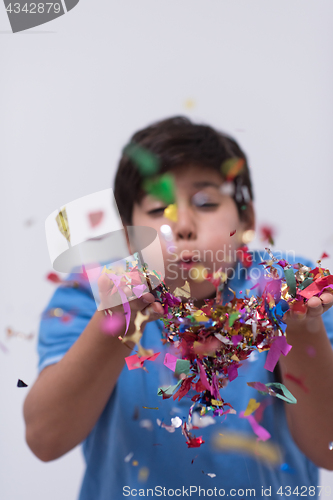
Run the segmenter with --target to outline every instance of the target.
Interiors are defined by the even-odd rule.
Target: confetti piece
[[[145,467],[141,467],[139,470],[138,479],[141,482],[146,482],[149,476],[149,468]]]
[[[266,242],[267,242],[271,245],[274,245],[274,238],[275,230],[272,226],[266,225],[262,225],[259,227],[260,237],[261,241]]]
[[[148,178],[143,181],[143,189],[150,195],[155,197],[168,205],[173,204],[175,200],[175,183],[174,178],[171,174],[167,173],[162,175],[157,178],[153,179]]]
[[[17,386],[18,387],[28,387],[28,386],[25,382],[20,379],[18,379]]]
[[[135,286],[132,290],[138,299],[139,298],[140,298],[143,294],[146,289],[147,289],[146,285],[142,284]]]
[[[291,473],[289,474],[294,474],[295,472],[296,471],[287,464],[288,463],[283,463],[282,465],[281,463],[280,469],[281,471]]]
[[[134,143],[130,143],[129,145],[125,147],[123,153],[129,157],[137,167],[142,176],[150,176],[156,174],[159,170],[159,161],[157,157],[152,152],[140,145]]]
[[[245,409],[244,416],[246,417],[250,415],[259,408],[260,404],[259,402],[256,402],[256,400],[251,398],[248,403],[246,410]]]
[[[59,275],[53,272],[51,272],[47,274],[46,279],[51,282],[58,284],[63,283],[64,281]]]
[[[133,460],[132,465],[134,466],[138,466],[139,464],[140,463],[136,460]]]
[[[102,319],[101,324],[101,330],[103,333],[114,337],[119,335],[124,329],[125,324],[125,320],[124,315],[118,314],[120,313],[115,313],[113,312],[111,316],[109,315]]]
[[[233,236],[236,232],[236,230],[235,230],[231,232],[230,231],[230,236]]]
[[[323,253],[320,258],[320,259],[329,258],[329,255],[325,252],[323,252]]]
[[[212,473],[206,473],[206,475],[212,478],[216,477],[216,474]]]
[[[146,429],[150,431],[153,429],[153,425],[151,420],[147,419],[144,419],[139,422],[140,427],[141,427]]]
[[[157,358],[160,353],[159,352],[149,356],[145,356],[139,357],[135,354],[131,356],[126,357],[125,359],[128,369],[131,370],[141,368],[142,368],[145,360],[153,361]]]
[[[134,455],[133,451],[132,453],[131,451],[124,459],[125,462],[127,463],[131,460]]]
[[[253,415],[251,415],[245,416],[244,412],[240,412],[239,417],[242,418],[247,418],[255,434],[257,435],[259,440],[264,441],[268,440],[271,436],[269,432],[264,428],[258,424]]]
[[[194,108],[195,106],[195,101],[192,99],[187,99],[184,103],[184,107],[188,110],[190,110]]]
[[[240,453],[245,455],[252,456],[257,460],[275,466],[281,465],[282,461],[282,452],[276,443],[259,441],[255,438],[246,434],[229,432],[231,433],[226,433],[222,436],[218,435],[213,436],[212,445],[215,449],[223,451],[231,451]]]
[[[4,353],[8,353],[9,351],[7,347],[0,341],[0,348]]]
[[[273,372],[276,365],[282,353],[285,357],[291,349],[293,347],[288,344],[285,337],[281,336],[282,337],[276,337],[273,342],[267,356],[265,363],[264,368],[272,372]]]
[[[179,359],[175,356],[169,353],[166,353],[164,360],[164,365],[174,372],[176,368],[176,364],[178,360]]]
[[[245,164],[245,160],[243,158],[239,158],[233,157],[235,158],[230,158],[222,163],[221,168],[222,175],[226,178],[226,181],[230,181],[232,180],[241,173],[243,169]]]
[[[332,451],[333,449],[333,441],[329,443],[329,447],[328,445],[330,451]]]
[[[7,338],[16,337],[21,338],[25,340],[31,340],[34,338],[34,334],[32,333],[27,334],[15,331],[12,328],[8,327],[6,329]]]
[[[104,212],[100,210],[101,211],[98,211],[92,212],[88,214],[88,219],[90,224],[92,228],[94,228],[99,225],[102,221],[104,216]]]
[[[58,214],[55,218],[60,232],[66,239],[70,244],[70,229],[69,229],[67,213],[66,208],[63,208]]]
[[[157,410],[160,408],[158,407],[150,407],[142,406],[142,408],[146,409]]]
[[[307,346],[307,354],[311,357],[315,357],[316,355],[316,349],[312,346]]]
[[[176,204],[171,204],[167,206],[164,211],[164,217],[165,217],[174,222],[177,222],[178,219],[177,206]]]

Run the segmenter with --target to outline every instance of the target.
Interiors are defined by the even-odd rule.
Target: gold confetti
[[[184,103],[184,107],[188,110],[190,110],[193,109],[195,106],[195,101],[192,99],[191,98],[187,99]]]
[[[179,288],[178,286],[173,292],[174,296],[179,297],[189,298],[190,296],[190,287],[188,281],[186,281],[183,287]]]
[[[194,278],[193,274],[195,273],[191,273],[191,279],[194,281],[199,282],[199,283],[204,281],[206,278],[208,273],[206,268],[201,264],[199,264],[192,267],[192,270],[196,270],[197,272],[196,276]]]
[[[138,466],[139,462],[137,460],[133,460],[132,465],[134,466]]]
[[[141,467],[139,470],[138,479],[140,482],[144,482],[148,479],[149,473],[149,469],[146,467]]]
[[[258,459],[264,462],[269,463],[274,466],[282,464],[282,456],[281,451],[278,445],[269,442],[257,441],[257,439],[241,433],[227,433],[229,434],[219,435],[216,434],[212,442],[213,446],[218,450],[234,451],[246,454],[244,455],[254,456]]]
[[[202,310],[198,309],[200,310],[195,311],[192,316],[193,316],[196,321],[201,322],[199,321],[205,322],[209,321],[209,318],[204,314]]]
[[[70,229],[69,229],[67,213],[65,206],[58,214],[55,219],[57,223],[59,229],[61,233],[66,239],[70,244]]]
[[[260,403],[255,400],[256,399],[251,398],[248,403],[247,407],[244,413],[244,416],[248,416],[252,414],[260,405]]]
[[[177,206],[176,204],[170,204],[165,208],[164,213],[164,217],[165,217],[174,222],[177,222],[178,219]]]

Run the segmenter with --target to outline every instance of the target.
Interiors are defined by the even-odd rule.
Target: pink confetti
[[[125,359],[128,369],[131,370],[141,368],[143,367],[144,361],[149,360],[149,361],[153,361],[157,358],[160,353],[159,351],[158,353],[156,353],[151,356],[144,356],[140,357],[135,354],[127,357]]]
[[[166,353],[164,360],[164,365],[166,366],[174,372],[176,368],[176,364],[178,359],[177,357],[169,353]]]
[[[291,350],[292,346],[288,344],[285,337],[281,336],[282,337],[276,337],[273,342],[269,351],[268,352],[264,368],[269,371],[273,372],[276,365],[280,357],[281,353],[286,356],[290,350]]]
[[[239,415],[240,418],[246,418],[249,422],[254,432],[258,437],[257,441],[264,441],[268,440],[271,436],[269,432],[264,428],[258,424],[253,415],[244,416],[244,411],[242,411]]]
[[[238,376],[238,371],[236,366],[234,365],[232,365],[228,367],[228,377],[230,382],[237,378]]]
[[[142,284],[140,285],[138,285],[133,288],[133,291],[137,298],[140,298],[143,294],[144,290],[146,289],[146,285]]]
[[[118,313],[113,313],[111,317],[108,313],[108,316],[104,318],[101,324],[101,329],[105,334],[113,336],[118,336],[120,333],[124,325],[124,316]]]

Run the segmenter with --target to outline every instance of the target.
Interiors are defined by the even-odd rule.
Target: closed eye
[[[164,213],[164,211],[166,207],[160,207],[155,209],[154,209],[147,212],[148,215],[159,215],[163,213]]]

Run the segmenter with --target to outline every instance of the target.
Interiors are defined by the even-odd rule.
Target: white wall
[[[227,131],[239,139],[249,156],[255,188],[258,219],[278,227],[277,248],[292,249],[315,260],[325,251],[333,255],[332,201],[333,119],[332,17],[333,7],[331,0],[312,1],[308,0],[212,0],[208,2],[193,0],[158,2],[153,0],[101,1],[82,1],[71,12],[47,25],[13,35],[4,9],[0,4],[0,45],[1,229],[1,291],[0,340],[10,351],[6,354],[0,350],[0,498],[6,500],[70,500],[75,499],[83,472],[83,463],[79,449],[50,464],[40,463],[25,445],[22,405],[27,390],[15,388],[19,377],[31,386],[36,376],[35,340],[7,339],[4,330],[9,326],[24,333],[37,332],[39,316],[54,289],[44,278],[50,267],[44,233],[44,220],[57,207],[84,195],[110,187],[121,148],[134,131],[154,120],[175,114],[186,114]],[[332,474],[324,473],[323,484],[333,484]],[[195,100],[195,108],[187,110],[184,104],[187,99]],[[29,228],[23,223],[31,217],[35,222]],[[325,263],[333,269],[333,258]]]

